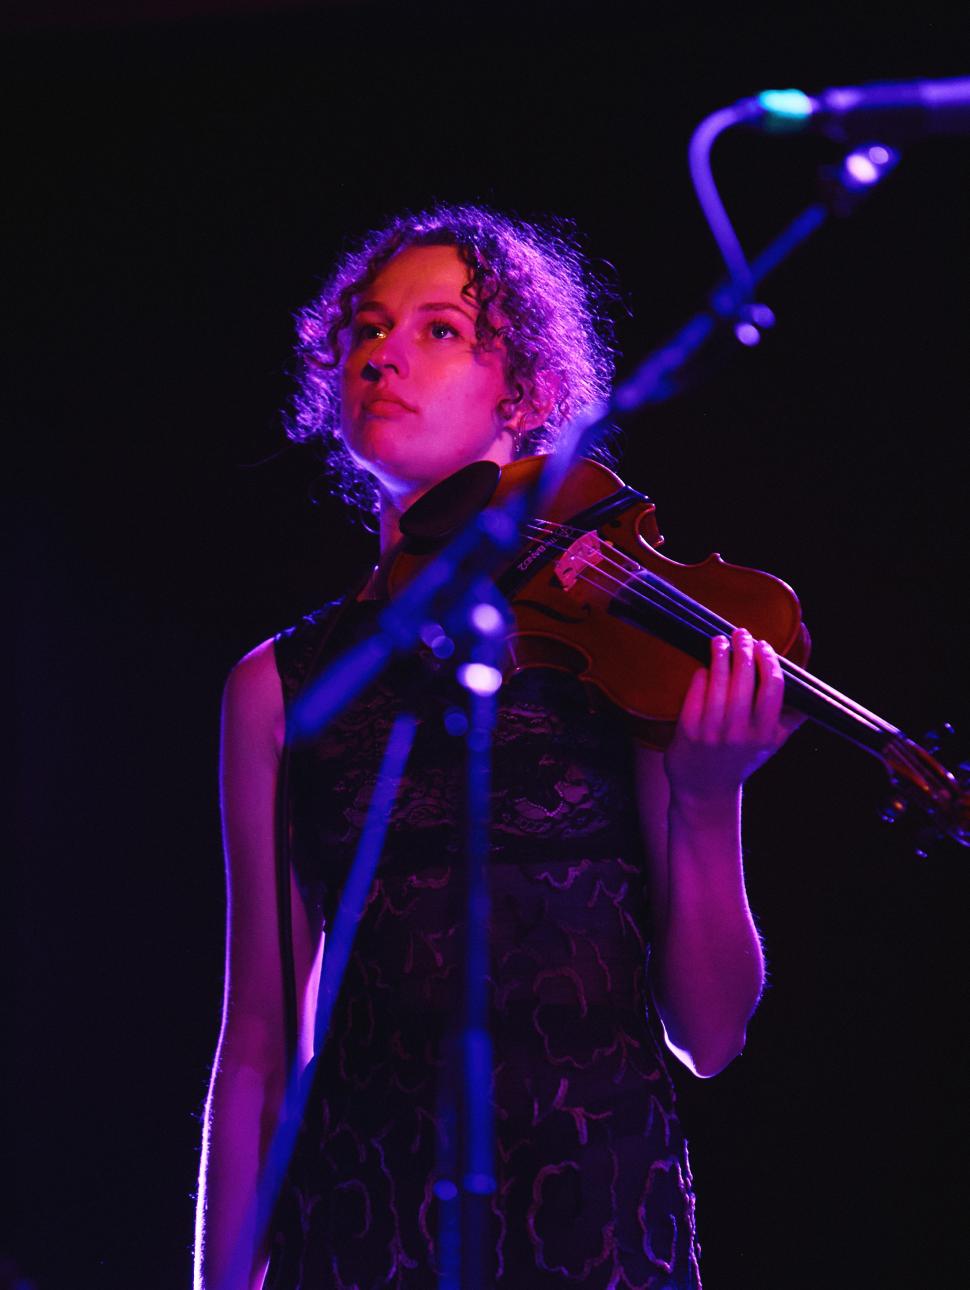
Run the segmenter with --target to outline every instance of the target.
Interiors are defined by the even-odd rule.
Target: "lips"
[[[416,411],[414,407],[403,400],[387,394],[374,394],[364,400],[363,405],[365,410],[376,415],[399,415],[403,413],[412,413]]]

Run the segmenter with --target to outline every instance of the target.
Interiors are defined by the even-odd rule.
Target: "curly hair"
[[[372,477],[352,460],[339,435],[341,336],[350,325],[354,301],[396,253],[412,246],[454,245],[470,272],[465,292],[477,307],[476,344],[481,350],[504,344],[506,375],[518,401],[553,400],[544,423],[523,437],[518,449],[522,455],[551,450],[564,426],[582,409],[608,399],[614,368],[613,332],[605,308],[617,295],[594,271],[577,244],[574,228],[561,220],[545,227],[506,216],[482,206],[439,204],[419,214],[404,212],[345,252],[315,298],[297,313],[296,390],[285,423],[289,439],[319,445],[335,494],[368,517],[378,510],[378,493]],[[609,459],[609,452],[602,441],[595,454]]]

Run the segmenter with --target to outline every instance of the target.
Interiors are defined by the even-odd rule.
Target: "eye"
[[[367,340],[372,340],[380,338],[385,332],[385,328],[377,323],[369,322],[364,322],[357,325],[354,330],[354,338],[357,344]]]
[[[460,338],[460,331],[450,323],[440,319],[435,319],[430,322],[429,327],[429,331],[432,337],[437,340],[446,339],[451,337]]]

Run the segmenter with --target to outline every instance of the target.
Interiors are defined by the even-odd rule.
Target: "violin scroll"
[[[922,818],[917,833],[916,856],[926,858],[930,845],[943,836],[970,847],[970,762],[963,761],[957,764],[955,773],[948,770],[936,756],[956,734],[948,722],[941,729],[928,732],[924,739],[925,748],[903,736],[890,740],[880,754],[889,773],[893,795],[882,816],[884,822],[892,824],[915,815]]]

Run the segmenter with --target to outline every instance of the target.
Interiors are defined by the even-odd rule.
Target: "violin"
[[[970,788],[901,730],[805,670],[811,647],[796,594],[783,580],[768,573],[728,563],[716,553],[691,566],[664,557],[653,502],[600,463],[584,459],[574,464],[542,515],[525,524],[524,546],[495,579],[514,617],[508,640],[508,674],[534,665],[565,670],[597,688],[630,717],[639,736],[658,749],[667,745],[693,673],[709,661],[711,639],[742,626],[774,647],[784,674],[785,704],[879,758],[888,772],[893,794],[886,818],[893,819],[910,810],[928,819],[934,832],[970,846]],[[401,517],[404,540],[386,577],[391,598],[432,558],[435,546],[462,526],[476,509],[507,503],[515,492],[533,488],[550,458],[533,455],[502,467],[476,462],[430,490]]]

